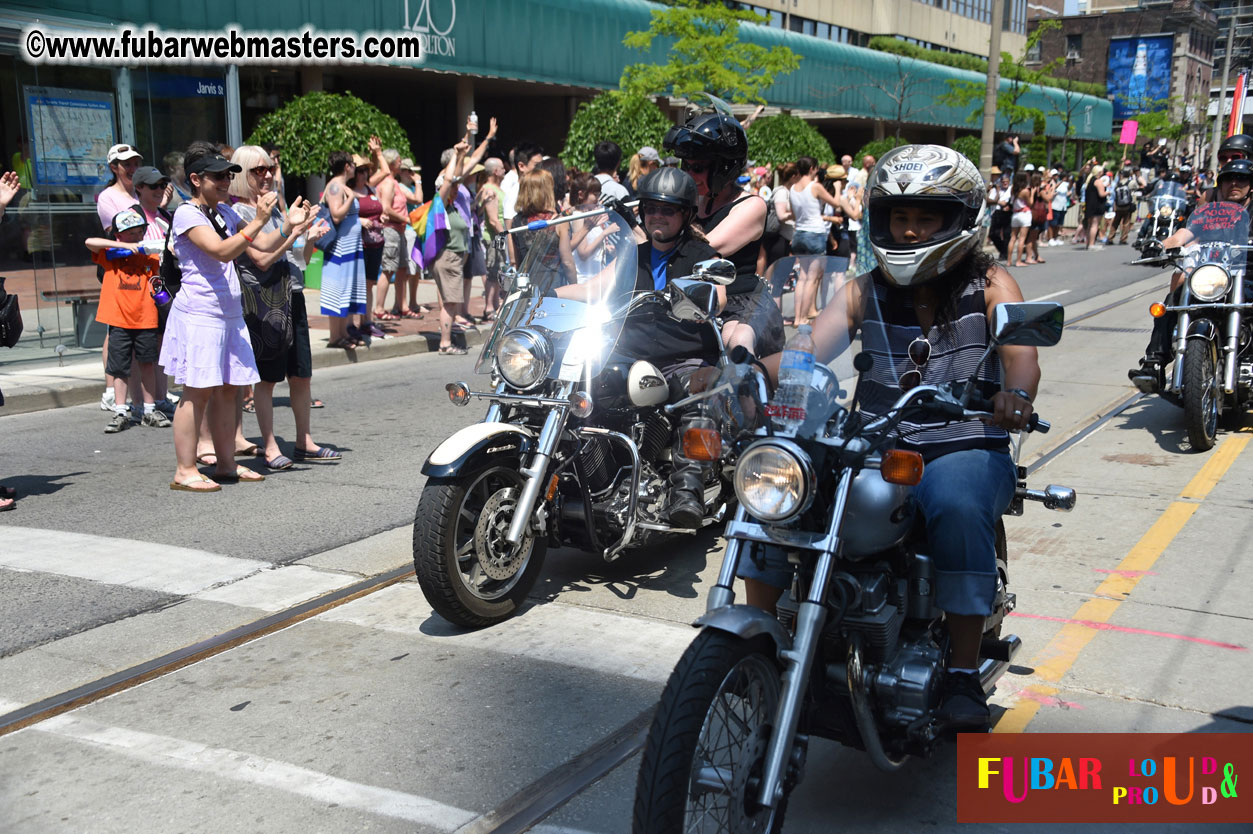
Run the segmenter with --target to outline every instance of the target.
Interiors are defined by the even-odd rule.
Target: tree
[[[1033,85],[1042,85],[1062,62],[1058,59],[1037,69],[1027,67],[1026,57],[1036,46],[1046,33],[1060,27],[1060,21],[1044,20],[1028,35],[1022,55],[1016,59],[1008,52],[1002,52],[1000,71],[1002,78],[1010,82],[1008,89],[999,90],[997,97],[997,120],[1004,119],[1004,131],[1017,133],[1019,125],[1034,125],[1045,120],[1046,114],[1038,108],[1025,107],[1020,102]],[[980,81],[948,80],[950,91],[940,98],[944,103],[958,107],[974,106],[966,121],[971,124],[979,123],[983,116],[986,82]]]
[[[981,149],[981,142],[978,136],[965,135],[956,138],[952,146],[953,149],[961,153],[965,156],[978,168]]]
[[[789,73],[799,68],[799,57],[785,46],[768,48],[739,41],[738,32],[740,21],[764,23],[769,18],[719,2],[704,0],[664,0],[665,8],[652,10],[649,30],[628,32],[622,43],[631,48],[648,51],[656,38],[672,39],[665,64],[632,64],[624,69],[620,82],[621,90],[638,96],[667,95],[687,98],[704,91],[734,102],[766,103],[761,91],[771,85],[777,75]]]
[[[864,77],[861,83],[855,85],[874,115],[895,124],[894,138],[900,141],[902,128],[906,122],[914,122],[933,111],[937,103],[927,85],[920,82],[926,77],[915,71],[914,62],[902,54],[894,54],[895,74],[890,81],[878,75],[871,76],[863,70],[859,71]]]
[[[411,151],[406,134],[395,119],[347,92],[343,94],[311,92],[294,99],[279,109],[262,117],[247,141],[257,145],[272,142],[281,147],[284,172],[291,175],[305,177],[326,173],[329,154],[334,151],[365,152],[371,135],[379,136],[385,148],[395,148],[404,156],[411,156]]]
[[[606,91],[589,102],[581,104],[570,126],[560,158],[566,166],[589,172],[594,167],[593,150],[598,141],[613,140],[628,154],[645,145],[660,148],[663,137],[672,124],[663,112],[648,98],[618,91]]]
[[[835,160],[835,154],[828,141],[811,125],[802,119],[786,114],[780,114],[757,119],[746,129],[752,159],[760,164],[781,165],[795,160],[801,156],[810,156],[825,164]]]

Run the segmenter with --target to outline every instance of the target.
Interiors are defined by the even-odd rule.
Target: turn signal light
[[[883,480],[889,483],[908,486],[915,486],[920,483],[924,468],[923,456],[916,452],[901,450],[891,450],[883,454],[880,469]]]
[[[450,400],[453,405],[460,407],[468,405],[470,398],[470,392],[468,386],[462,382],[455,382],[446,384],[446,389]]]
[[[572,414],[576,417],[582,419],[590,416],[593,410],[593,403],[589,394],[583,391],[578,391],[570,396]]]
[[[556,494],[559,481],[559,475],[554,474],[551,479],[545,498],[546,502],[551,502]]]
[[[683,434],[682,443],[684,456],[692,460],[707,462],[717,461],[721,458],[722,450],[722,436],[716,429],[693,427],[685,430]]]
[[[1160,318],[1164,316],[1166,312],[1166,309],[1164,304],[1160,302],[1156,302],[1150,305],[1149,311],[1152,317],[1156,318]]]

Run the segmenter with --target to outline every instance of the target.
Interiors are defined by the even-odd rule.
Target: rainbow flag
[[[417,236],[411,255],[413,259],[421,269],[429,268],[446,245],[448,237],[448,222],[444,204],[438,193],[433,199],[414,209],[409,216],[409,221]]]

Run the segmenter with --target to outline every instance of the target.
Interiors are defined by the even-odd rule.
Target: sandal
[[[345,338],[329,342],[327,346],[330,348],[337,348],[351,350],[356,349],[360,344],[356,341],[347,337]]]
[[[244,401],[242,407],[242,411],[255,414],[255,405],[253,396],[248,396]]]
[[[234,473],[215,473],[214,477],[217,481],[227,483],[241,483],[260,482],[265,480],[265,476],[243,466],[237,466]],[[254,475],[257,477],[245,477],[245,474],[250,475]]]
[[[438,353],[442,355],[449,355],[458,356],[467,354],[467,349],[465,348],[454,345],[448,345],[439,347]]]
[[[342,460],[342,453],[326,447],[320,447],[315,453],[298,447],[293,449],[293,456],[296,461],[301,461],[318,463],[335,462]]]
[[[198,475],[182,481],[170,482],[170,489],[175,491],[200,492],[217,492],[221,490],[220,484],[216,483],[212,480],[202,475]],[[211,487],[198,488],[191,485],[202,482],[212,484]]]
[[[399,314],[400,318],[405,319],[420,319],[423,317],[422,314],[413,310],[406,310]]]
[[[256,444],[251,444],[243,449],[235,451],[234,456],[237,457],[254,457],[259,455],[262,453],[262,449]]]
[[[398,321],[401,317],[393,313],[385,311],[373,311],[373,318],[382,321]]]
[[[203,466],[216,466],[217,462],[217,458],[215,453],[209,452],[207,453],[199,454],[196,458],[196,464]]]
[[[310,408],[316,409],[325,407],[325,403],[317,398],[313,398],[310,404]]]

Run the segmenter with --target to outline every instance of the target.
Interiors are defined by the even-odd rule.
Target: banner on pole
[[[1127,145],[1133,145],[1137,142],[1138,126],[1138,121],[1134,120],[1127,120],[1123,122],[1120,138],[1120,144]]]
[[[1233,94],[1233,98],[1230,118],[1226,135],[1229,136],[1243,132],[1242,128],[1247,90],[1247,72],[1241,72],[1238,77]]]

